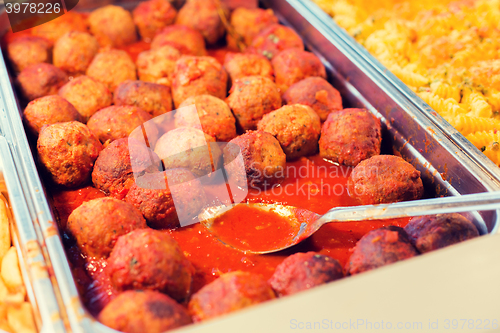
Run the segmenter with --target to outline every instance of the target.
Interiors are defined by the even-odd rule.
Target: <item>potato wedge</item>
[[[11,247],[11,238],[9,224],[9,216],[8,209],[5,203],[3,195],[0,195],[0,261]]]
[[[33,316],[32,307],[29,302],[25,302],[18,306],[12,306],[8,308],[7,313],[7,317],[8,323],[12,329],[16,332],[31,333],[31,332],[36,333],[36,328]]]
[[[5,255],[2,261],[1,268],[1,276],[6,286],[11,293],[16,293],[23,292],[23,290],[25,295],[25,289],[22,278],[19,266],[19,263],[15,247],[11,247]]]
[[[7,319],[5,318],[0,318],[0,330],[2,330],[9,333],[14,333],[14,332],[8,323]]]

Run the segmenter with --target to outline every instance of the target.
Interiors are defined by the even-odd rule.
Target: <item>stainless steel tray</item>
[[[500,190],[500,182],[467,157],[465,153],[457,148],[442,131],[425,116],[422,112],[343,40],[337,36],[299,0],[264,0],[261,4],[273,9],[283,22],[291,26],[304,37],[306,45],[321,58],[327,67],[330,81],[341,92],[345,107],[366,107],[383,121],[384,127],[384,140],[386,145],[392,145],[397,152],[410,161],[421,171],[425,186],[431,196],[457,195]],[[48,204],[22,125],[19,106],[13,92],[3,58],[0,57],[0,77],[5,106],[5,113],[0,119],[0,124],[6,138],[13,148],[19,177],[36,217],[33,222],[46,246],[49,261],[53,267],[55,277],[54,288],[60,291],[63,307],[61,315],[67,317],[72,332],[116,332],[96,322],[84,308],[78,294],[59,234],[54,232],[53,215]],[[474,215],[476,224],[482,234],[498,232],[499,216],[497,211],[479,213]],[[188,329],[202,329],[208,324],[199,324]],[[285,303],[296,296],[291,296],[275,303]],[[133,1],[123,2],[119,3],[129,8]],[[397,271],[399,265],[392,265],[391,269]],[[0,29],[0,36],[4,34],[7,29]],[[322,287],[329,288],[334,287],[335,283]],[[5,16],[4,12],[0,17],[0,24]],[[414,260],[425,260],[426,255]],[[410,265],[412,260],[400,266]],[[314,293],[314,290],[303,294]]]

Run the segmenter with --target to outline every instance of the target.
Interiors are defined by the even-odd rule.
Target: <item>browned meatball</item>
[[[147,227],[146,222],[141,214],[135,207],[130,204],[120,200],[112,198],[98,198],[83,203],[70,214],[67,224],[67,231],[74,237],[79,248],[84,254],[90,257],[101,258],[105,258],[109,256],[118,238],[136,229],[142,229]]]
[[[229,182],[240,187],[245,187],[247,183],[252,187],[261,188],[265,188],[269,186],[280,182],[285,178],[286,164],[286,156],[281,147],[277,139],[269,133],[261,131],[249,131],[244,134],[230,141],[223,151],[225,169],[227,173]],[[241,153],[243,159],[241,160],[236,157]]]
[[[101,142],[107,144],[117,139],[124,138],[132,134],[135,129],[142,125],[144,125],[149,143],[153,148],[158,138],[158,130],[153,122],[149,122],[153,118],[145,111],[133,106],[110,106],[95,113],[89,120],[87,124],[89,128]],[[141,141],[144,141],[141,130],[141,135],[135,138]]]
[[[371,231],[366,234],[357,242],[353,252],[347,264],[347,272],[352,275],[360,273],[384,266],[392,263],[410,258],[418,255],[417,250],[412,246],[404,229],[394,226],[388,226]]]
[[[406,225],[405,229],[413,245],[422,253],[428,252],[465,241],[479,236],[479,233],[475,225],[470,220],[459,214],[453,213],[451,214],[442,214],[412,218],[412,220]]]
[[[322,157],[346,166],[356,166],[362,161],[379,154],[381,149],[381,121],[365,109],[345,109],[329,115],[321,130],[321,137],[319,141],[320,155]]]
[[[166,86],[158,84],[140,81],[125,81],[117,87],[114,93],[114,104],[118,106],[125,105],[135,106],[149,113],[153,118],[169,112],[172,111],[172,98],[170,92],[170,88]]]
[[[147,174],[137,179],[135,184],[131,187],[126,197],[126,201],[132,204],[139,209],[146,219],[149,226],[158,229],[165,229],[192,224],[194,219],[197,215],[202,207],[206,205],[206,196],[201,182],[187,169],[170,169],[161,173]]]
[[[316,153],[318,148],[318,141],[321,129],[321,123],[318,115],[310,107],[298,104],[293,105],[288,105],[270,113],[266,114],[258,124],[258,129],[269,133],[276,137],[288,159],[291,160]]]
[[[176,20],[176,24],[187,26],[193,28],[201,33],[208,44],[214,44],[225,34],[225,27],[220,17],[219,10],[227,17],[228,13],[227,7],[215,0],[187,0],[184,6],[179,11]]]
[[[68,80],[68,76],[60,69],[51,64],[45,63],[37,63],[39,64],[34,64],[27,67],[17,76],[17,85],[22,95],[26,100],[30,101],[44,96],[57,94],[59,88],[65,84]]]
[[[228,141],[236,137],[236,130],[235,119],[228,105],[222,100],[210,95],[201,95],[188,98],[180,105],[175,115],[175,127],[192,127],[200,129],[205,133],[213,137],[217,141]],[[194,104],[195,108],[189,106]]]
[[[177,168],[184,168],[189,169],[197,178],[209,174],[214,170],[219,169],[221,164],[221,152],[217,144],[214,144],[215,139],[201,130],[193,127],[179,127],[164,134],[158,141],[155,148],[155,151],[163,162],[166,169]]]
[[[115,49],[106,50],[96,55],[87,69],[86,75],[106,85],[106,86],[112,93],[119,84],[127,80],[137,80],[136,72],[136,68],[134,63],[128,54],[124,51]]]
[[[136,30],[132,16],[130,12],[121,7],[113,5],[107,5],[94,10],[89,16],[88,21],[91,33],[94,35],[101,46],[121,47],[136,42],[137,38]]]
[[[232,82],[233,82],[237,79],[248,76],[254,76],[254,75],[267,77],[272,80],[274,80],[273,71],[272,66],[268,59],[263,56],[254,54],[228,53],[225,58],[224,67],[228,73]]]
[[[376,155],[359,163],[353,170],[349,178],[348,183],[349,195],[356,198],[363,204],[374,204],[387,203],[419,199],[422,197],[424,190],[419,171],[410,164],[400,157],[389,155]]]
[[[17,38],[7,44],[7,55],[13,68],[16,73],[20,72],[28,66],[39,63],[50,63],[52,59],[52,46],[50,41],[46,38],[28,35]]]
[[[98,53],[99,45],[95,37],[85,32],[71,31],[64,35],[55,42],[53,53],[53,59],[54,65],[60,68],[70,75],[77,75],[84,74],[87,68],[94,57]]]
[[[245,50],[252,42],[255,37],[266,28],[273,24],[277,24],[278,20],[271,9],[266,10],[258,8],[252,8],[252,9],[240,7],[235,9],[231,14],[230,23],[234,35],[228,33],[226,37],[228,46],[230,49],[237,50],[239,49],[237,39],[238,39],[243,43],[241,51]]]
[[[187,260],[176,241],[167,233],[147,228],[136,230],[119,237],[107,261],[107,272],[113,285],[119,290],[140,289],[161,291],[179,302],[185,299],[190,295],[193,270],[191,263]]]
[[[116,298],[106,305],[99,315],[99,321],[103,324],[113,329],[121,332],[130,333],[160,333],[186,325],[192,322],[191,318],[184,307],[166,295],[155,291],[145,290],[129,290],[119,294]]]
[[[38,136],[40,131],[43,126],[61,122],[78,121],[82,121],[82,118],[74,106],[63,98],[57,95],[49,95],[51,96],[42,97],[32,101],[28,104],[23,113],[26,124],[28,129],[34,136]]]
[[[94,79],[87,76],[80,76],[75,78],[60,88],[58,94],[73,104],[83,118],[85,123],[95,112],[112,104],[112,95],[106,86],[102,83]]]
[[[102,145],[94,136],[87,126],[77,121],[72,121],[44,126],[40,132],[37,143],[37,147],[39,158],[44,168],[48,172],[51,179],[56,184],[68,187],[76,187],[84,184],[89,181],[94,163],[102,149]]]
[[[192,96],[207,94],[222,99],[226,97],[227,91],[227,74],[218,61],[212,57],[204,57],[186,56],[179,59],[176,64],[172,86],[173,97],[176,109],[186,99]]]
[[[291,295],[300,291],[305,290],[339,279],[343,277],[343,270],[338,260],[332,258],[315,252],[309,252],[305,253],[296,253],[286,258],[281,264],[277,266],[275,271],[269,282],[269,283],[279,296]]]
[[[221,277],[200,289],[197,293],[193,295],[189,304],[189,311],[195,322],[209,319],[241,309],[253,305],[267,301],[275,298],[274,292],[263,278],[259,275],[239,271],[222,274]]]
[[[274,24],[269,26],[260,32],[253,40],[251,45],[248,50],[248,52],[262,55],[272,60],[280,51],[286,50],[292,48],[296,48],[302,50],[304,49],[304,45],[300,36],[291,28],[278,24]]]
[[[69,32],[74,31],[87,32],[87,21],[85,17],[81,14],[74,11],[69,11],[62,16],[41,25],[35,26],[32,30],[32,35],[43,37],[48,39],[53,43],[57,41],[60,37]]]
[[[136,63],[139,79],[143,81],[156,83],[165,85],[170,87],[173,79],[173,75],[175,68],[175,64],[181,55],[179,51],[173,47],[168,45],[166,45],[155,49],[144,51],[138,55]]]
[[[257,128],[257,123],[264,115],[281,107],[282,102],[279,90],[273,81],[267,77],[257,76],[241,77],[235,80],[231,89],[230,94],[226,101],[229,106],[232,110],[237,120],[238,125],[244,130],[252,130]]]
[[[163,28],[174,23],[177,12],[168,0],[150,0],[139,3],[132,13],[134,22],[136,25],[142,38],[149,41]]]
[[[161,171],[161,162],[157,155],[147,147],[136,140],[131,138],[123,138],[114,141],[101,151],[95,163],[92,174],[92,181],[95,187],[107,195],[120,199],[124,199],[130,188],[135,182],[135,178],[142,176],[146,173],[152,173]]]
[[[288,49],[279,53],[272,59],[272,63],[275,75],[275,80],[277,85],[280,89],[282,94],[284,94],[290,86],[308,77],[317,77],[326,78],[326,70],[320,59],[312,53],[296,48]]]
[[[181,25],[172,25],[165,28],[155,36],[151,44],[151,48],[153,50],[166,45],[172,46],[181,52],[181,54],[189,55],[202,56],[206,55],[206,48],[204,39],[202,34],[198,31],[189,27]]]
[[[340,93],[324,79],[319,77],[308,77],[290,86],[283,95],[283,102],[287,104],[301,104],[309,106],[319,115],[321,121],[325,121],[330,113],[342,110],[342,99]]]

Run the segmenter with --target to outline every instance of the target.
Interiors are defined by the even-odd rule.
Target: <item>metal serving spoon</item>
[[[437,214],[500,209],[500,192],[490,192],[457,196],[401,202],[397,203],[346,207],[337,207],[330,210],[325,215],[320,215],[305,209],[278,204],[252,203],[244,203],[211,207],[204,209],[199,215],[199,220],[214,236],[224,243],[245,253],[264,254],[271,253],[283,250],[297,244],[312,235],[323,225],[327,223],[351,222],[358,221],[387,219],[403,217],[411,217]],[[293,232],[283,236],[286,238],[268,248],[255,250],[244,248],[229,239],[222,237],[214,227],[214,222],[223,220],[225,214],[238,205],[244,205],[263,212],[278,214],[289,222],[292,227]]]

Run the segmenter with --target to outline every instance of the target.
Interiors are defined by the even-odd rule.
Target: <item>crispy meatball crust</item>
[[[101,46],[121,47],[133,43],[137,41],[137,35],[136,30],[132,16],[130,12],[121,7],[113,5],[107,5],[93,10],[88,18],[91,33],[94,35]]]
[[[137,179],[135,184],[131,187],[126,197],[126,201],[132,204],[141,211],[146,219],[149,226],[156,229],[165,229],[178,227],[179,223],[189,221],[196,216],[200,210],[206,203],[206,196],[202,185],[188,169],[171,169],[158,174],[148,174]]]
[[[138,29],[141,36],[144,40],[150,40],[163,28],[174,23],[177,12],[168,0],[150,0],[139,3],[132,13],[134,22]]]
[[[53,56],[53,62],[55,66],[60,68],[70,75],[79,75],[84,74],[91,61],[98,52],[99,48],[99,44],[96,38],[88,33],[76,31],[71,31],[62,36],[58,39],[54,45]]]
[[[82,122],[83,119],[73,105],[63,98],[57,95],[50,95],[32,101],[28,104],[23,113],[24,119],[29,131],[35,136],[37,136],[44,125],[48,125],[56,123],[74,121],[78,121]]]
[[[258,34],[271,25],[278,23],[278,20],[271,9],[266,10],[258,8],[248,8],[238,7],[231,13],[230,24],[236,36],[234,36],[228,33],[226,37],[228,47],[233,50],[239,50],[236,39],[238,38],[244,43],[242,51],[247,47],[250,46],[253,40]]]
[[[48,39],[41,37],[27,35],[29,36],[22,36],[13,40],[13,41],[7,44],[7,56],[15,72],[18,73],[27,67],[34,64],[41,63],[50,63],[52,59],[52,44]]]
[[[154,50],[160,47],[167,45],[174,47],[182,54],[186,55],[203,56],[207,53],[204,39],[202,34],[196,30],[186,26],[175,24],[177,25],[172,25],[165,28],[155,36],[151,44],[151,49]]]
[[[248,183],[251,187],[261,188],[281,182],[286,177],[286,156],[281,147],[278,140],[269,133],[261,131],[247,131],[246,133],[230,141],[223,151],[224,163],[225,167],[230,183],[243,187]],[[241,153],[243,160],[243,166],[239,165],[239,159],[235,158]],[[240,171],[245,169],[245,175]]]
[[[290,86],[283,95],[283,102],[286,104],[301,104],[309,106],[318,114],[322,122],[325,121],[330,113],[339,111],[343,109],[341,96],[339,92],[324,79],[320,77],[308,77]]]
[[[305,290],[339,279],[343,277],[343,270],[338,260],[332,258],[315,252],[308,252],[306,253],[296,253],[286,258],[281,264],[277,266],[275,271],[269,282],[274,291],[280,296],[284,296],[294,294],[300,291]]]
[[[58,94],[73,104],[83,118],[85,123],[96,112],[101,109],[110,106],[112,102],[112,94],[104,84],[88,76],[80,76],[75,78],[60,88]]]
[[[253,40],[247,52],[263,55],[269,59],[273,59],[281,51],[292,48],[296,48],[300,50],[304,50],[304,45],[300,36],[291,28],[278,24],[273,24],[261,31]]]
[[[233,82],[237,79],[248,76],[262,76],[267,77],[272,80],[274,80],[273,69],[271,64],[268,59],[263,56],[255,54],[232,53],[228,53],[225,57],[224,66],[225,70],[227,71],[232,82]]]
[[[87,32],[87,21],[85,17],[81,14],[73,11],[69,11],[62,16],[41,25],[35,26],[32,30],[32,34],[36,36],[43,37],[49,40],[54,43],[62,36],[70,31],[74,31]]]
[[[331,114],[328,117],[321,130],[321,137],[319,141],[320,156],[337,163],[348,166],[356,166],[362,161],[376,155],[380,155],[381,143],[381,121],[365,109],[345,109]]]
[[[460,214],[454,213],[451,214],[442,214],[412,218],[405,228],[412,243],[421,253],[425,253],[480,236],[475,225],[469,220]]]
[[[249,273],[240,271],[234,271],[222,275],[217,279],[202,288],[195,294],[192,297],[188,307],[189,311],[195,322],[206,320],[212,318],[238,310],[253,305],[267,301],[275,298],[274,292],[264,279],[259,275]]]
[[[399,227],[393,226],[387,226],[371,231],[366,234],[358,241],[350,258],[347,264],[347,272],[351,275],[357,274],[377,268],[418,255],[418,251],[413,246],[409,240],[405,230]]]
[[[142,81],[151,82],[165,85],[170,87],[172,83],[174,70],[175,70],[175,64],[181,55],[179,51],[173,47],[168,45],[166,45],[155,49],[144,51],[138,55],[136,63],[139,79]]]
[[[175,115],[175,127],[192,127],[200,129],[205,133],[215,138],[216,141],[223,141],[227,142],[236,137],[236,130],[235,119],[228,105],[222,100],[210,95],[201,95],[188,98],[179,106],[179,109],[192,105],[196,105],[196,111],[192,108],[187,108],[177,112]]]
[[[40,132],[37,143],[37,147],[39,158],[44,168],[49,174],[52,181],[57,184],[67,187],[76,187],[84,184],[89,181],[94,163],[102,149],[102,145],[94,136],[87,126],[77,121],[45,125]]]
[[[45,63],[37,63],[27,67],[17,76],[17,85],[23,97],[29,101],[49,95],[57,94],[59,88],[63,86],[68,80],[68,76],[60,69],[51,64]]]
[[[147,228],[135,230],[125,235],[119,237],[108,259],[106,269],[112,284],[120,291],[132,289],[156,290],[164,293],[178,301],[182,301],[189,297],[191,291],[192,275],[194,270],[191,264],[185,257],[177,242],[167,233]]]
[[[99,258],[105,258],[109,256],[116,242],[119,237],[137,229],[142,229],[147,227],[146,222],[142,215],[133,205],[117,199],[104,197],[91,200],[83,203],[72,212],[68,218],[67,227],[68,232],[74,237],[79,248],[87,256]]]
[[[192,322],[191,318],[184,307],[166,295],[155,291],[145,290],[128,290],[120,294],[108,304],[106,306],[99,315],[99,321],[110,328],[121,332],[130,333],[160,333],[186,325]]]
[[[114,141],[101,151],[95,163],[92,174],[92,181],[95,187],[107,195],[120,199],[124,199],[130,188],[135,182],[135,178],[142,176],[146,173],[161,172],[161,162],[157,155],[147,147],[134,139],[123,138]],[[133,166],[131,160],[131,154],[133,157]]]
[[[402,158],[390,155],[376,155],[359,163],[353,170],[348,180],[348,184],[349,196],[357,198],[363,205],[372,204],[387,203],[419,199],[423,196],[424,190],[422,181],[420,177],[420,172]]]
[[[267,77],[257,76],[241,77],[235,80],[226,101],[236,117],[238,125],[244,130],[253,130],[257,128],[257,123],[264,115],[281,107],[282,102],[279,90],[273,81]]]
[[[206,94],[214,96],[221,99],[225,99],[227,92],[227,82],[228,78],[226,72],[215,58],[211,57],[206,57],[184,56],[177,61],[173,79],[172,88],[173,97],[176,109],[186,99],[193,96]]]
[[[86,71],[86,75],[106,85],[106,86],[112,93],[119,84],[127,80],[137,80],[136,72],[136,68],[134,63],[130,57],[125,51],[114,49],[109,50],[106,50],[97,54],[92,61]]]
[[[293,105],[288,105],[265,115],[258,124],[258,129],[269,133],[276,137],[286,155],[288,160],[292,160],[302,156],[306,156],[316,153],[318,148],[318,141],[321,130],[321,124],[319,116],[309,107],[304,105],[297,104]]]
[[[135,106],[149,113],[153,118],[172,111],[172,99],[169,87],[162,85],[148,82],[138,81],[125,81],[118,86],[114,93],[114,97],[113,101],[116,106],[120,106],[124,105]]]
[[[326,78],[326,70],[320,59],[312,53],[296,48],[291,48],[278,53],[271,61],[274,71],[276,84],[280,89],[282,94],[284,94],[290,86],[308,77],[317,77]]]

